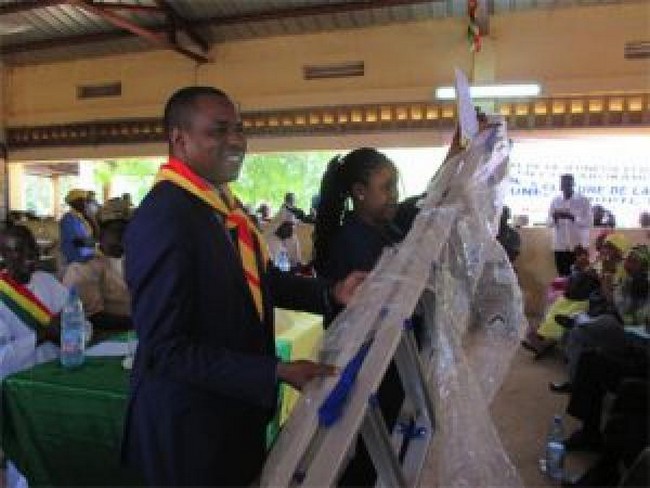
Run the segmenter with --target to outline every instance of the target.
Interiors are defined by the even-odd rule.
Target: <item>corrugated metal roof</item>
[[[185,25],[209,43],[231,40],[337,30],[467,15],[467,2],[462,0],[227,0],[0,0],[0,49],[4,62],[8,64],[34,63],[58,59],[94,56],[142,49],[148,47],[174,47],[167,37],[169,28],[169,9],[173,10],[178,25]],[[537,8],[555,8],[639,2],[648,0],[479,0],[487,2],[490,13],[498,14],[506,12]]]

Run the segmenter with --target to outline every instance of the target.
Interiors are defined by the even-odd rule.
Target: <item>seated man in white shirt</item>
[[[10,374],[58,357],[60,332],[60,313],[68,296],[68,290],[51,274],[41,271],[36,271],[38,252],[37,244],[31,232],[24,226],[14,226],[5,230],[0,247],[6,267],[0,275],[0,380]]]
[[[0,380],[11,374],[28,369],[37,364],[53,360],[59,356],[60,330],[60,315],[70,292],[52,274],[37,270],[38,250],[36,241],[30,230],[23,226],[17,225],[4,230],[0,244],[0,250],[6,267],[0,274]],[[27,486],[27,482],[11,461],[7,461],[6,486],[11,488]],[[91,325],[86,323],[87,339],[91,334]]]
[[[97,330],[127,330],[132,328],[132,323],[130,309],[130,298],[123,272],[123,251],[122,238],[127,225],[126,214],[106,215],[106,210],[102,209],[99,215],[100,234],[99,239],[99,252],[89,261],[82,263],[73,263],[67,268],[62,282],[69,287],[76,287],[82,302],[86,316]]]
[[[571,272],[571,267],[575,261],[574,249],[579,245],[587,249],[589,245],[589,232],[592,222],[591,206],[587,198],[574,192],[575,181],[572,174],[563,174],[560,179],[560,186],[562,194],[552,201],[549,211],[548,225],[553,228],[553,248],[555,256],[555,263],[559,276],[569,276]]]

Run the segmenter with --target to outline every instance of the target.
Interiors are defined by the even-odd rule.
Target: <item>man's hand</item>
[[[573,214],[566,210],[557,210],[553,212],[553,218],[556,222],[560,219],[568,219],[573,221],[575,220],[575,216]]]
[[[569,211],[568,210],[564,210],[563,212],[562,210],[562,218],[564,218],[573,221],[575,220],[575,216]]]
[[[457,124],[453,135],[449,150],[445,157],[445,161],[462,152],[464,148],[461,139],[461,132],[460,125]],[[489,122],[487,116],[477,107],[475,107],[478,123],[479,133],[487,129],[497,127],[501,124],[497,122]]]
[[[356,290],[366,277],[368,273],[360,271],[353,271],[342,280],[334,284],[331,291],[331,294],[334,300],[340,305],[346,306],[350,301]]]
[[[324,364],[316,363],[306,360],[299,360],[290,362],[279,362],[276,369],[277,377],[280,381],[287,383],[297,389],[300,390],[313,379],[320,377],[334,376],[337,372],[337,368],[333,366]]]

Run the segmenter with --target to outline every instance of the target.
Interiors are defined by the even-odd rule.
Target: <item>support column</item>
[[[9,203],[8,173],[7,168],[6,133],[6,71],[2,60],[0,57],[0,223],[3,224],[6,222],[8,213]]]
[[[9,209],[18,210],[26,210],[25,194],[23,190],[24,174],[24,165],[16,163],[6,165],[6,161],[4,164],[5,165],[6,175],[4,187],[4,191],[8,194]]]
[[[52,203],[53,215],[58,221],[62,214],[60,194],[60,174],[55,174],[51,176],[52,186],[52,191],[53,199]]]

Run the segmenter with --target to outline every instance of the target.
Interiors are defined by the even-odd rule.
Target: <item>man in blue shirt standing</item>
[[[92,219],[87,215],[86,208],[88,194],[85,190],[75,189],[71,189],[66,196],[65,201],[70,207],[69,211],[65,213],[60,222],[60,242],[61,250],[64,260],[64,265],[74,262],[85,262],[92,258],[95,254],[95,242],[93,234],[93,230]]]

